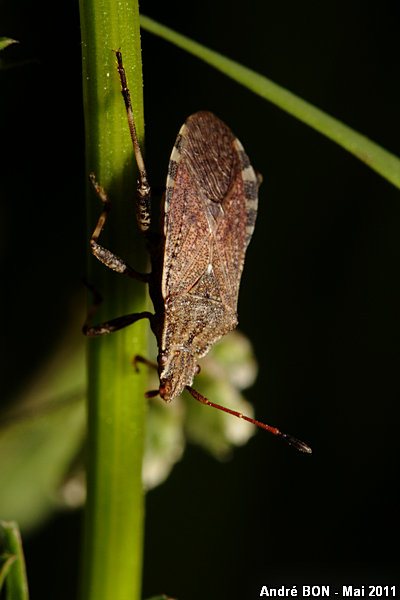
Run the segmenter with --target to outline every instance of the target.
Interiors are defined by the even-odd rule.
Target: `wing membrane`
[[[168,172],[164,227],[166,242],[165,247],[162,292],[165,300],[176,295],[187,293],[209,300],[222,303],[228,312],[236,312],[238,292],[246,248],[252,234],[257,208],[257,178],[240,143],[227,126],[210,112],[200,112],[189,117],[179,134],[172,153]]]

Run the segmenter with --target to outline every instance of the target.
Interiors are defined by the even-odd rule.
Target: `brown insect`
[[[157,367],[160,381],[159,389],[146,393],[148,397],[160,395],[167,403],[180,395],[185,388],[197,400],[246,420],[281,437],[301,451],[312,452],[307,445],[293,437],[265,424],[210,401],[191,387],[194,377],[199,371],[198,360],[206,355],[214,343],[237,326],[237,302],[246,249],[253,233],[257,211],[258,189],[261,178],[255,173],[241,144],[224,123],[210,112],[197,112],[188,118],[178,134],[169,163],[164,205],[163,230],[160,235],[150,231],[150,188],[134,122],[131,101],[121,54],[117,51],[118,68],[139,175],[137,193],[137,222],[146,239],[151,258],[152,270],[150,274],[140,274],[114,254],[97,243],[110,209],[110,203],[104,190],[96,181],[94,175],[89,175],[95,189],[103,204],[103,209],[90,241],[92,253],[109,268],[138,280],[148,283],[155,313],[145,312],[127,315],[96,326],[90,326],[99,301],[95,302],[82,331],[89,336],[96,336],[110,333],[144,318],[148,318],[157,340],[159,351],[156,365],[138,356],[135,360]]]

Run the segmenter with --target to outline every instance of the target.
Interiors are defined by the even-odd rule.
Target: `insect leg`
[[[127,326],[134,323],[139,320],[145,318],[151,319],[153,315],[146,311],[141,313],[133,313],[119,317],[95,326],[90,326],[86,321],[83,327],[83,332],[86,336],[90,337],[94,337],[111,333],[126,327]]]
[[[144,396],[149,399],[152,398],[153,398],[159,395],[159,391],[158,389],[156,390],[151,390],[147,392],[146,392]]]
[[[123,65],[121,52],[119,50],[115,52],[118,64],[118,70],[120,78],[122,94],[125,104],[130,132],[137,165],[139,173],[139,178],[137,184],[137,194],[136,215],[138,224],[141,231],[145,232],[150,228],[151,220],[151,189],[147,178],[147,174],[137,135],[133,114],[131,99],[129,89],[127,85],[126,73]]]
[[[96,226],[90,240],[91,251],[95,257],[112,270],[125,274],[134,279],[144,282],[149,282],[149,274],[143,274],[138,272],[128,265],[126,262],[110,251],[98,244],[98,239],[106,221],[108,215],[111,209],[111,204],[105,191],[97,182],[93,173],[91,173],[89,178],[96,192],[103,204],[103,209],[99,218]]]
[[[137,372],[139,371],[138,367],[138,363],[140,363],[144,364],[149,367],[156,370],[158,369],[158,365],[147,359],[146,358],[139,355],[135,355],[132,360],[132,362],[136,372]]]
[[[132,362],[136,372],[138,373],[139,371],[138,367],[138,363],[141,363],[153,369],[158,370],[158,365],[147,359],[146,358],[139,355],[135,355],[133,358]],[[159,389],[155,389],[157,390],[151,390],[145,393],[145,397],[149,399],[157,396],[160,394]]]
[[[99,292],[90,284],[86,283],[87,287],[94,293],[94,300],[84,324],[82,330],[85,335],[89,337],[94,337],[111,333],[132,324],[141,319],[146,318],[150,320],[153,318],[153,314],[147,311],[140,313],[133,313],[119,317],[95,326],[90,325],[102,301],[102,298]]]

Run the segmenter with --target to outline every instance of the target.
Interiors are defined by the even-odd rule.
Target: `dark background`
[[[259,597],[261,585],[336,585],[398,584],[398,419],[400,206],[398,190],[333,143],[194,58],[143,31],[143,58],[148,171],[153,184],[162,186],[173,141],[186,116],[199,109],[210,109],[231,126],[264,179],[255,234],[248,252],[239,303],[240,327],[253,341],[261,370],[255,386],[246,393],[260,417],[309,442],[315,453],[307,457],[260,432],[227,463],[218,463],[197,447],[190,447],[166,483],[147,495],[144,597],[160,591],[182,599],[226,598],[249,599]],[[31,377],[62,332],[73,297],[80,291],[86,253],[83,200],[85,185],[78,6],[70,3],[39,3],[20,1],[1,7],[2,34],[22,41],[6,52],[16,60],[34,59],[22,67],[1,72],[2,131],[1,226],[2,335],[6,338],[7,356],[3,359],[2,396],[8,398]],[[142,2],[143,12],[269,77],[400,155],[399,110],[400,101],[397,3],[388,1],[260,2],[256,0],[185,3],[174,0],[167,3]],[[69,599],[75,595],[78,564],[81,515],[60,515],[24,542],[32,599]],[[54,574],[53,588],[48,583],[48,571]]]

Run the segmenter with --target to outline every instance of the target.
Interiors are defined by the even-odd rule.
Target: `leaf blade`
[[[28,600],[29,596],[27,578],[21,538],[18,525],[15,521],[8,522],[0,521],[0,529],[3,539],[3,552],[10,556],[6,560],[7,567],[6,572],[2,573],[1,576],[5,575],[5,581],[7,593],[7,598],[14,600]],[[2,570],[4,570],[4,564]]]
[[[327,137],[351,153],[369,167],[395,186],[400,189],[400,160],[397,156],[327,113],[264,76],[225,56],[141,14],[141,24],[142,28],[172,43],[199,58],[263,98],[278,106],[283,110]]]
[[[6,37],[0,37],[0,51],[4,49],[10,45],[17,43],[19,43],[18,40]]]

